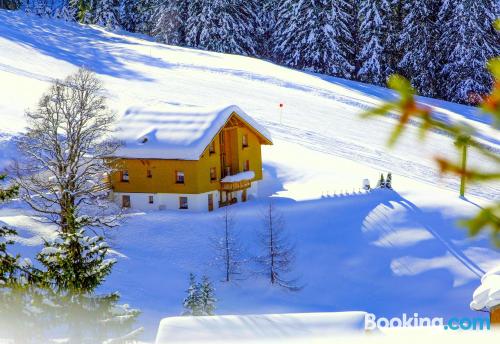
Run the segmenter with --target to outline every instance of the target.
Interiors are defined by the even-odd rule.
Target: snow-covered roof
[[[260,136],[263,143],[272,144],[271,135],[267,130],[236,105],[232,105],[211,109],[195,107],[185,107],[161,105],[147,108],[130,108],[117,125],[116,138],[123,142],[123,146],[119,148],[115,154],[116,157],[131,158],[198,160],[203,152],[212,140],[233,114],[248,125]]]
[[[470,305],[471,309],[476,310],[490,310],[492,307],[500,305],[500,265],[489,271],[482,277],[481,281],[481,285],[475,290],[473,295],[473,299]]]
[[[241,172],[234,175],[224,177],[221,181],[222,182],[226,182],[231,183],[238,182],[246,180],[252,180],[255,176],[255,175],[254,171],[243,171],[245,172]]]
[[[155,344],[194,343],[233,343],[242,342],[249,343],[258,342],[287,343],[294,339],[304,343],[319,339],[323,340],[337,337],[342,334],[361,334],[365,332],[365,312],[334,312],[330,313],[307,313],[285,314],[250,315],[194,316],[172,317],[163,319],[160,323]]]

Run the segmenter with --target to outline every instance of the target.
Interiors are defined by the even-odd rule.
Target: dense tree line
[[[500,53],[500,35],[494,29],[492,24],[495,18],[500,16],[500,3],[494,0],[237,0],[0,0],[0,8],[21,8],[30,13],[100,25],[113,29],[120,28],[153,36],[160,42],[221,52],[261,57],[291,67],[384,86],[389,75],[399,73],[408,78],[420,94],[465,103],[475,103],[491,89],[493,81],[486,68],[486,60]]]

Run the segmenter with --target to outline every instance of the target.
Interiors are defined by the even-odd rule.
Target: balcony
[[[255,177],[255,173],[252,171],[244,171],[246,172],[241,172],[234,175],[224,177],[221,181],[221,190],[226,191],[237,191],[246,189],[251,186],[251,180]]]

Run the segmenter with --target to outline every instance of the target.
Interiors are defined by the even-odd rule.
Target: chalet
[[[116,151],[114,158],[118,171],[110,176],[113,199],[123,207],[141,209],[175,209],[199,211],[208,211],[237,202],[245,202],[250,197],[256,196],[258,183],[262,178],[261,144],[272,145],[271,134],[237,106],[232,105],[221,108],[208,110],[196,108],[159,108],[131,109],[124,116],[118,125],[117,136],[124,144]]]

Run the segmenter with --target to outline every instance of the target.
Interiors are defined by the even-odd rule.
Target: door
[[[213,194],[208,194],[208,209],[209,211],[213,211],[214,207],[213,200]]]
[[[128,195],[123,195],[122,198],[122,207],[125,208],[130,208],[131,204],[130,200],[130,196]]]

